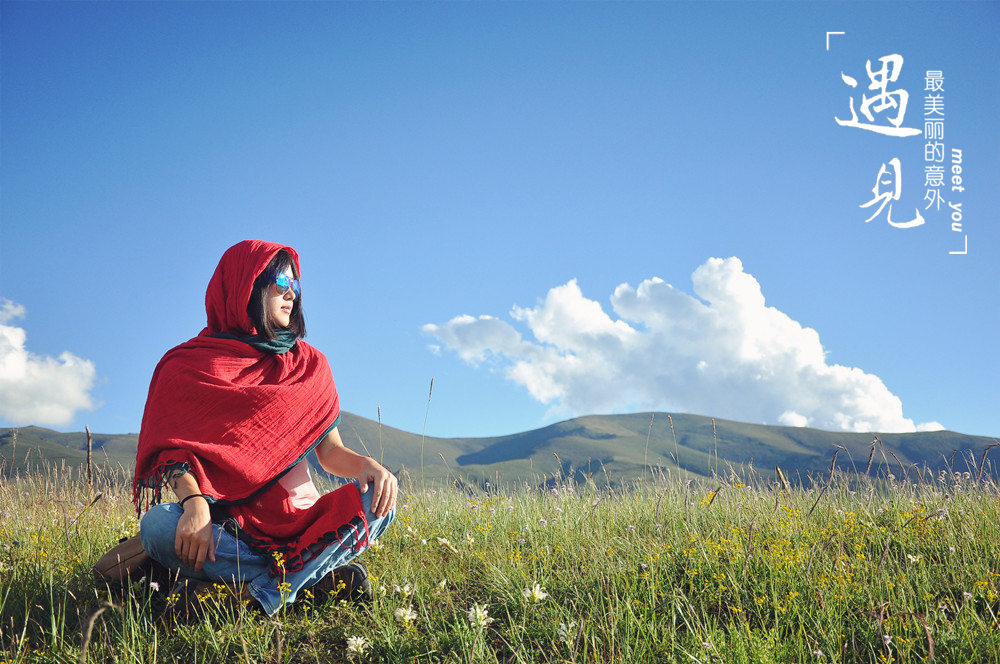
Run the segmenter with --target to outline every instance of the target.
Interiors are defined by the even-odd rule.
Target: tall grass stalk
[[[431,377],[427,403],[425,411],[425,416],[421,432],[421,443],[420,462],[421,484],[422,486],[424,483],[424,448],[426,428],[427,421],[429,414],[429,409],[433,391],[434,379]]]
[[[648,467],[648,450],[650,437],[654,419],[656,413],[651,413],[649,425],[645,445],[643,463],[643,480],[645,481],[646,474]]]

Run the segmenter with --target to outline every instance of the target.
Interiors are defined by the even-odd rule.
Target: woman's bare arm
[[[317,457],[322,467],[329,472],[345,478],[355,478],[359,480],[361,493],[367,492],[368,484],[373,484],[372,512],[380,517],[386,516],[390,510],[395,508],[398,492],[398,480],[393,474],[372,458],[358,454],[344,445],[338,430],[334,428],[316,448]]]

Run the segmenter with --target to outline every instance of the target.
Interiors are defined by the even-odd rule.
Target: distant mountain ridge
[[[897,474],[912,466],[974,472],[983,455],[998,439],[946,431],[886,434],[831,432],[808,428],[750,424],[689,414],[646,413],[583,416],[525,432],[486,438],[449,438],[423,437],[344,411],[340,427],[345,444],[359,451],[365,451],[395,471],[405,470],[414,479],[510,482],[534,481],[556,474],[594,477],[599,483],[628,481],[642,476],[649,467],[704,476],[752,466],[763,475],[770,476],[778,465],[789,478],[827,471],[837,447],[843,449],[836,463],[841,470],[864,472],[876,438],[883,443],[876,446],[872,467]],[[31,425],[17,429],[17,444],[14,450],[14,429],[0,429],[0,466],[6,475],[44,462],[74,466],[86,463],[86,433],[61,433]],[[94,434],[93,439],[93,462],[130,468],[134,461],[138,434]],[[987,453],[985,470],[996,475]]]

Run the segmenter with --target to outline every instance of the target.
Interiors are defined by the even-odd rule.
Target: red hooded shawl
[[[250,344],[256,332],[246,311],[254,280],[282,248],[290,255],[299,275],[298,253],[289,247],[257,240],[245,240],[225,251],[206,292],[207,327],[195,338],[168,351],[153,372],[139,437],[133,495],[138,510],[160,502],[162,488],[174,473],[193,472],[202,493],[213,503],[213,517],[259,552],[282,553],[284,571],[295,571],[320,550],[352,531],[367,537],[367,526],[357,486],[350,484],[323,496],[312,508],[295,509],[278,479],[300,461],[339,423],[339,398],[324,354],[299,339],[286,352],[271,352]]]

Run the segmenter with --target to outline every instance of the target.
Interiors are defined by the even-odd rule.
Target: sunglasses
[[[275,294],[279,296],[283,296],[291,289],[293,292],[295,297],[298,298],[301,292],[300,281],[296,279],[291,279],[286,273],[277,273],[273,286]]]

